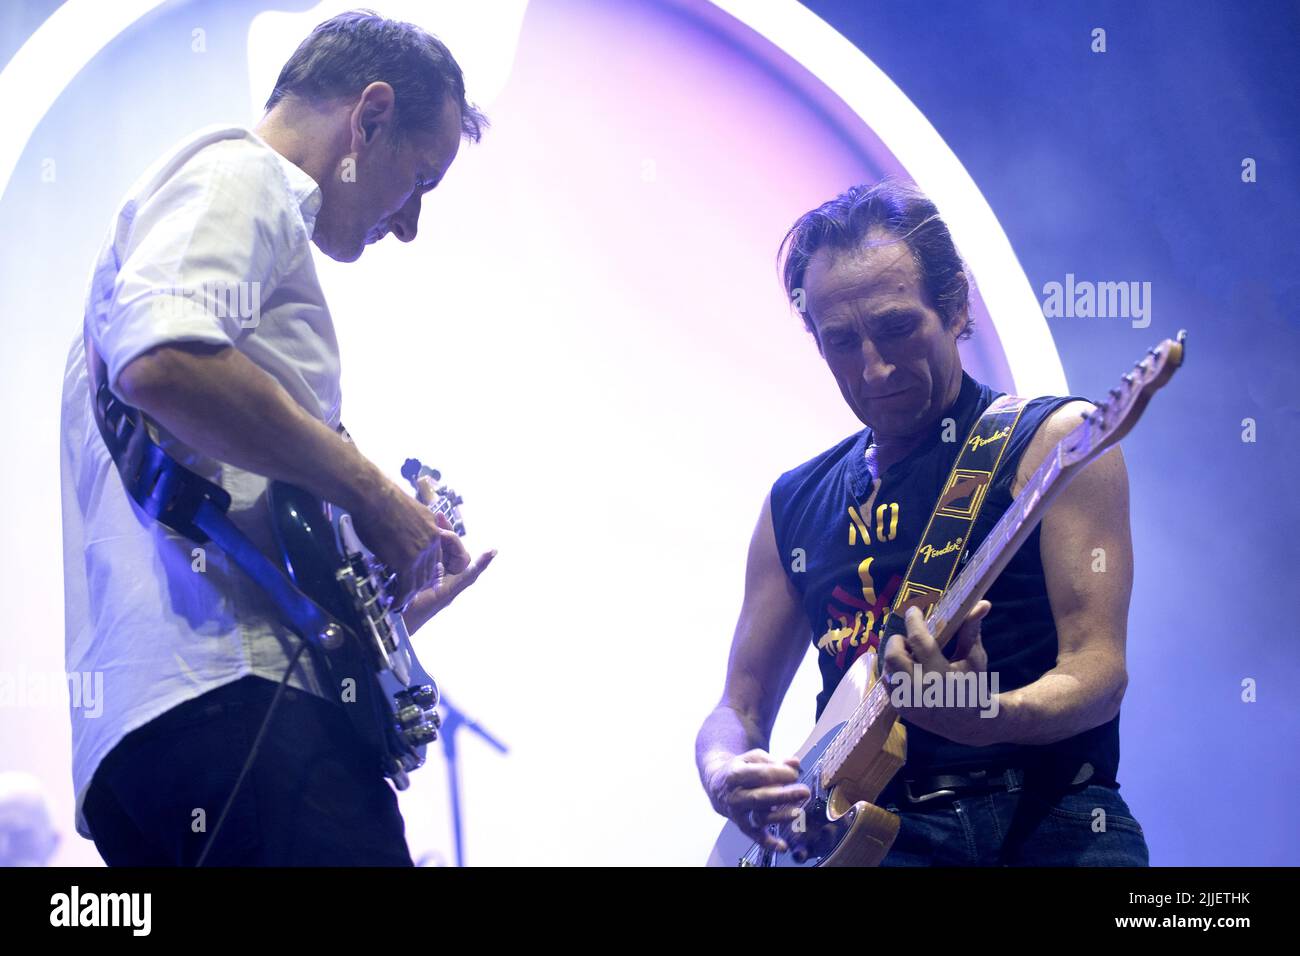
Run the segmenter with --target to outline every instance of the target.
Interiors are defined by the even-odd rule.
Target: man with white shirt
[[[394,571],[411,632],[477,578],[494,553],[472,559],[451,528],[358,452],[340,427],[339,357],[333,323],[315,274],[309,242],[334,260],[349,262],[390,232],[405,242],[416,236],[422,197],[445,177],[464,136],[477,141],[487,120],[466,100],[462,72],[444,45],[416,26],[351,12],[320,24],[287,62],[256,128],[206,128],[174,147],[135,183],[119,208],[90,282],[83,331],[70,352],[64,383],[62,452],[67,670],[103,675],[103,714],[72,708],[76,829],[93,840],[109,865],[411,864],[394,794],[313,672],[309,655],[289,665],[300,645],[258,587],[214,547],[196,561],[193,542],[151,520],[129,499],[94,420],[90,369],[99,367],[116,398],[142,411],[172,458],[231,493],[230,521],[267,555],[275,554],[265,496],[268,480],[288,481],[351,512],[361,539]],[[244,766],[281,678],[288,684],[251,763]]]

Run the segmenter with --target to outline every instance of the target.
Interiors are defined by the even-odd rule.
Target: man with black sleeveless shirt
[[[696,762],[714,808],[766,847],[785,848],[768,825],[792,819],[809,795],[795,757],[780,761],[766,751],[775,716],[811,635],[824,681],[817,716],[856,657],[881,646],[884,622],[963,441],[980,414],[1001,394],[963,372],[957,343],[972,334],[965,268],[936,209],[915,187],[888,180],[854,188],[798,219],[782,243],[785,285],[847,402],[866,428],[778,478],[764,502],[749,550],[745,592],[721,701],[698,733]],[[1125,640],[1132,571],[1126,471],[1117,447],[1085,468],[1065,490],[943,652],[915,609],[905,617],[907,633],[882,642],[885,680],[975,671],[993,685],[991,702],[897,707],[907,731],[907,761],[876,801],[901,817],[900,832],[882,865],[1148,865],[1144,832],[1117,791],[1119,709],[1126,685]],[[1045,457],[1093,405],[1073,395],[1029,401],[1011,438],[966,547],[972,554]]]

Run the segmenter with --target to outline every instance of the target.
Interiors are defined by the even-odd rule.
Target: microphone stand
[[[439,732],[447,761],[456,859],[456,866],[464,866],[463,814],[461,805],[460,776],[456,735],[463,728],[477,735],[500,753],[508,753],[508,748],[474,719],[454,705],[446,696],[442,695],[440,699],[440,708],[443,712]]]

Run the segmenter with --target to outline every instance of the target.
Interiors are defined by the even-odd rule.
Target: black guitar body
[[[325,648],[311,641],[307,644],[323,688],[344,710],[361,741],[375,756],[376,763],[400,791],[408,786],[407,774],[424,762],[426,745],[437,737],[436,686],[416,660],[400,615],[390,611],[383,569],[352,531],[350,516],[300,488],[281,482],[270,482],[267,495],[275,537],[284,567],[297,588],[335,618],[340,632]]]

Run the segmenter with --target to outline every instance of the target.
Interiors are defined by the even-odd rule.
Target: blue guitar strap
[[[119,400],[108,387],[106,364],[91,351],[88,344],[90,383],[93,395],[92,407],[96,424],[129,496],[146,515],[198,544],[215,543],[233,562],[268,594],[284,621],[298,636],[319,648],[325,642],[336,642],[342,635],[342,625],[295,586],[282,568],[266,557],[226,515],[232,499],[226,490],[188,469],[169,456],[151,437],[139,410]]]

